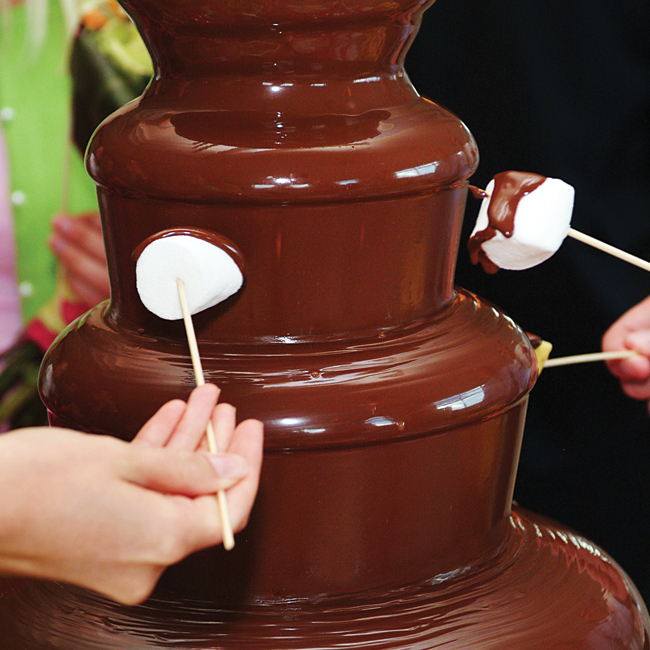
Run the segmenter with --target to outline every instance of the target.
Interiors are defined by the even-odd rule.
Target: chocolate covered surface
[[[538,373],[529,338],[500,309],[452,285],[468,179],[479,161],[476,146],[467,128],[450,112],[417,96],[402,69],[403,58],[427,3],[325,2],[309,9],[295,3],[263,1],[245,15],[231,2],[208,8],[204,2],[131,0],[125,2],[152,47],[157,74],[143,97],[105,122],[90,145],[88,167],[98,183],[113,297],[73,324],[51,349],[42,369],[41,391],[54,423],[129,439],[159,403],[188,393],[194,380],[181,324],[161,322],[140,304],[135,290],[133,251],[150,236],[169,227],[213,230],[236,245],[246,262],[246,282],[241,293],[195,318],[206,378],[219,384],[242,418],[255,416],[266,423],[265,459],[259,495],[249,523],[231,553],[212,548],[167,571],[153,600],[138,609],[122,609],[77,590],[15,581],[1,583],[0,614],[6,637],[29,650],[43,650],[55,644],[71,647],[316,648],[355,644],[374,648],[441,647],[452,642],[479,649],[504,642],[514,650],[538,647],[540,637],[571,647],[591,637],[643,648],[647,616],[630,582],[587,541],[535,516],[510,511],[528,394]]]
[[[573,648],[642,648],[648,639],[643,630],[646,621],[634,602],[637,596],[627,577],[601,550],[573,532],[539,516],[516,508],[510,518],[508,540],[490,562],[467,571],[399,589],[369,590],[360,594],[302,602],[263,602],[238,610],[224,609],[206,601],[152,599],[140,607],[124,608],[96,596],[57,585],[18,581],[0,582],[0,596],[11,616],[0,620],[0,633],[30,648],[50,648],[35,640],[49,637],[62,650],[179,648],[236,650],[254,648],[264,650],[335,649],[342,645],[380,650],[419,648],[435,650],[452,647],[480,650],[503,647],[529,650],[562,645]]]

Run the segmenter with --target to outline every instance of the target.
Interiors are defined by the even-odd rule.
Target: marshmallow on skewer
[[[191,314],[196,314],[225,300],[239,290],[243,283],[243,275],[241,269],[230,254],[218,246],[196,236],[181,234],[155,239],[144,248],[138,258],[136,264],[136,287],[141,300],[148,310],[165,320],[177,320],[183,318],[176,281],[179,277],[185,283],[188,307]]]
[[[554,254],[567,236],[650,272],[650,262],[578,231],[570,227],[574,190],[571,186],[558,179],[550,179],[536,174],[509,171],[497,174],[488,186],[486,192],[470,186],[476,197],[484,197],[475,228],[468,243],[471,259],[474,264],[480,262],[487,273],[494,273],[500,268],[518,270],[529,268],[543,262]]]
[[[197,385],[202,385],[205,381],[195,333],[191,316],[226,299],[238,291],[243,283],[243,273],[230,253],[200,236],[168,232],[153,237],[141,251],[136,261],[136,285],[140,298],[147,309],[161,318],[168,320],[184,319],[185,327]],[[221,519],[224,549],[231,550],[235,544],[225,491],[220,489],[216,495]],[[216,434],[210,420],[205,428],[210,453],[217,453]]]
[[[469,248],[473,263],[481,262],[487,272],[495,273],[499,268],[514,270],[530,268],[550,258],[559,248],[569,232],[575,192],[573,187],[561,180],[520,172],[504,172],[496,176],[487,186],[474,230],[470,238]]]

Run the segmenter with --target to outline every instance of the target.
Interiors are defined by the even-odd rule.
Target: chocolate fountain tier
[[[163,582],[169,589],[222,602],[253,602],[260,599],[310,598],[413,583],[480,562],[494,554],[504,540],[528,390],[537,375],[536,361],[526,335],[494,307],[460,290],[450,306],[427,322],[364,341],[246,346],[202,344],[206,377],[222,386],[223,399],[238,407],[240,417],[259,417],[266,426],[265,458],[260,491],[250,522],[233,552],[214,549],[194,556],[171,571]],[[102,318],[102,305],[69,328],[50,349],[42,368],[42,390],[53,424],[94,431],[129,439],[162,402],[187,395],[193,384],[192,367],[183,342],[126,335]]]
[[[447,308],[425,320],[375,334],[367,339],[298,341],[287,337],[274,343],[228,344],[203,338],[200,326],[197,331],[206,378],[221,386],[223,400],[237,405],[240,418],[262,418],[267,429],[265,447],[271,450],[389,442],[426,435],[480,421],[505,412],[527,395],[537,376],[537,364],[527,335],[496,307],[460,288]],[[100,304],[66,329],[47,353],[41,371],[41,392],[55,423],[130,440],[157,408],[170,399],[187,396],[195,382],[182,322],[167,322],[167,339],[115,327],[106,304]]]
[[[111,302],[107,318],[123,328],[153,336],[169,336],[168,324],[147,311],[136,290],[135,260],[144,243],[171,229],[226,238],[239,252],[245,279],[241,292],[197,319],[205,339],[233,343],[295,339],[308,340],[364,338],[412,321],[425,319],[448,304],[452,297],[454,268],[467,192],[466,181],[479,159],[472,137],[456,116],[416,95],[403,76],[394,72],[368,80],[349,79],[319,84],[317,90],[338,101],[333,115],[306,112],[314,107],[323,109],[324,97],[305,102],[304,93],[312,85],[294,80],[276,93],[260,79],[237,78],[237,82],[260,90],[259,103],[266,108],[257,112],[223,104],[233,80],[214,79],[210,85],[188,83],[189,89],[159,92],[160,81],[142,99],[113,116],[99,128],[89,148],[88,167],[97,182],[111,281]],[[350,108],[339,98],[352,88],[355,96]],[[379,98],[387,105],[383,110],[369,110]]]
[[[205,341],[235,343],[363,339],[428,318],[449,304],[453,294],[453,275],[469,178],[478,164],[477,146],[465,125],[449,111],[417,95],[401,64],[428,2],[368,0],[307,4],[266,0],[251,6],[222,2],[166,1],[125,2],[151,51],[156,73],[143,96],[119,110],[98,128],[88,148],[87,168],[97,183],[111,283],[111,301],[107,318],[120,329],[169,339],[169,326],[144,308],[136,289],[135,260],[144,243],[171,229],[191,229],[227,239],[241,254],[245,277],[242,291],[196,319]]]
[[[565,648],[573,650],[643,650],[649,646],[647,611],[630,580],[606,554],[583,537],[544,518],[515,508],[509,520],[507,540],[493,559],[470,570],[437,577],[404,588],[308,602],[288,601],[258,604],[244,608],[220,608],[209,602],[153,598],[141,607],[122,607],[87,592],[52,583],[6,580],[0,582],[0,637],[12,648],[36,650],[141,650],[180,648],[200,650],[326,650],[345,647],[372,650],[441,650],[449,648],[468,650],[536,650],[543,648]]]

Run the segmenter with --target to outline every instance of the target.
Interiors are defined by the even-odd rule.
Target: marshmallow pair
[[[225,300],[240,289],[243,283],[242,271],[231,255],[225,250],[199,237],[179,234],[155,239],[145,247],[137,259],[136,268],[136,287],[141,300],[148,310],[165,320],[177,320],[183,318],[176,279],[180,278],[184,283],[189,311],[193,315]]]
[[[483,253],[495,266],[503,269],[518,270],[526,269],[542,263],[553,255],[559,248],[569,232],[575,192],[572,186],[559,179],[538,177],[517,172],[504,172],[505,182],[496,183],[497,190],[495,195],[495,180],[490,181],[486,189],[487,196],[483,199],[475,227],[470,239],[480,243],[480,247]],[[498,200],[502,205],[511,203],[510,208],[515,211],[511,231],[505,233],[490,212],[490,203]],[[534,188],[527,192],[521,180],[534,178],[541,179],[541,182],[530,184]],[[505,187],[507,192],[509,184],[512,195],[505,197],[499,195],[499,187]],[[512,191],[512,185],[519,182],[521,190],[519,194]]]

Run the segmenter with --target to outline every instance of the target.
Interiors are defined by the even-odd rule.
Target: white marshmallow
[[[520,270],[530,268],[543,262],[549,258],[557,251],[568,234],[573,208],[575,191],[572,186],[559,179],[547,178],[540,186],[521,198],[516,209],[512,236],[506,237],[498,230],[495,236],[482,244],[482,249],[490,260],[501,269]],[[472,236],[488,227],[488,208],[495,182],[492,180],[485,189],[489,196],[483,199],[475,227]]]
[[[183,318],[176,279],[180,278],[184,282],[188,306],[191,314],[195,314],[223,301],[238,291],[243,283],[243,274],[233,258],[225,251],[213,244],[197,237],[186,235],[174,235],[154,240],[143,250],[136,263],[136,285],[140,298],[147,309],[162,319],[175,320]]]

